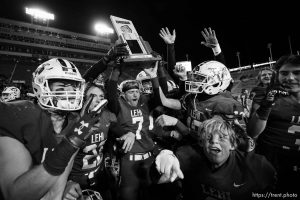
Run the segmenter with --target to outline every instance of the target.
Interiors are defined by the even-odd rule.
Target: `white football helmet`
[[[142,71],[137,75],[136,80],[140,81],[141,88],[141,92],[145,94],[149,94],[153,93],[151,78],[150,76],[145,73],[145,71]]]
[[[37,97],[39,105],[44,109],[51,110],[55,110],[72,111],[81,109],[83,101],[84,87],[85,82],[77,68],[73,63],[61,58],[53,58],[39,65],[33,74],[33,79],[32,84],[35,97]],[[55,81],[66,81],[73,86],[74,90],[68,91],[51,91],[50,87],[50,83]]]
[[[86,200],[103,200],[103,199],[99,192],[89,189],[84,189],[86,190],[82,190],[83,199]]]
[[[179,88],[177,84],[176,86],[176,83],[172,80],[168,80],[167,83],[168,88],[168,92],[172,91]]]
[[[229,71],[225,65],[217,61],[207,61],[201,63],[192,70],[194,71],[189,72],[187,81],[185,83],[185,90],[190,93],[200,93],[205,92],[206,94],[213,95],[217,94],[224,91],[229,85],[232,80],[232,78]]]
[[[11,86],[10,87],[6,87],[2,92],[1,100],[4,102],[7,102],[20,98],[20,91],[17,87]]]

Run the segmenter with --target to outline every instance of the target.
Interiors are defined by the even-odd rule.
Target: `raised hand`
[[[214,30],[213,30],[209,27],[207,30],[205,27],[204,31],[201,31],[202,36],[204,37],[205,41],[202,41],[201,44],[205,46],[210,48],[214,48],[218,45],[218,41]]]
[[[158,66],[160,61],[156,61],[155,64],[156,65],[152,68],[146,68],[144,69],[145,73],[151,77],[152,78],[158,77],[157,76],[157,72]]]
[[[180,65],[175,65],[174,69],[173,71],[175,75],[179,77],[179,79],[185,81],[183,80],[187,80],[187,73],[186,69],[183,65],[179,64]]]
[[[164,29],[163,27],[160,31],[159,36],[163,39],[166,44],[171,44],[175,43],[176,36],[176,32],[174,28],[173,33],[172,35],[167,27]]]
[[[75,123],[73,125],[69,132],[68,134],[67,132],[66,138],[72,145],[78,148],[82,148],[85,144],[85,142],[93,131],[91,130],[93,126],[99,122],[99,118],[98,116],[101,111],[101,108],[96,109],[98,110],[89,111],[90,106],[92,101],[95,95],[91,95],[87,101],[85,103],[81,111],[80,115],[80,119]]]
[[[122,44],[117,44],[111,47],[111,48],[105,56],[104,55],[104,60],[107,62],[114,61],[112,60],[117,60],[117,58],[124,56],[128,56],[129,54],[129,53],[126,47],[128,45],[125,43],[120,43]]]

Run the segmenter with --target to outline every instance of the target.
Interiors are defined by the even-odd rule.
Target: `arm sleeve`
[[[216,55],[215,56],[216,61],[218,61],[222,63],[226,66],[226,62],[225,57],[222,51],[218,54]]]
[[[100,74],[106,70],[107,66],[106,62],[103,58],[101,59],[97,62],[97,63],[93,65],[87,70],[86,71],[83,75],[83,77],[88,83],[88,81],[96,79],[98,76]]]
[[[151,79],[152,84],[153,88],[153,97],[150,98],[148,104],[150,110],[151,110],[160,105],[162,105],[162,104],[159,93],[159,84],[157,76],[156,78]]]
[[[168,44],[167,47],[167,55],[168,59],[167,60],[168,64],[168,68],[167,69],[169,70],[167,70],[169,74],[177,85],[178,85],[179,81],[179,78],[175,75],[173,71],[176,68],[174,68],[176,64],[175,51],[175,44]]]
[[[117,85],[117,80],[115,80],[116,78],[113,71],[113,73],[112,78],[108,80],[107,87],[107,91],[110,91],[108,92],[107,93],[108,105],[107,105],[110,111],[114,113],[117,116],[120,110],[119,98],[118,94]]]

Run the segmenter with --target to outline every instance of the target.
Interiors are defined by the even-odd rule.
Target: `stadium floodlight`
[[[114,30],[106,25],[107,24],[101,23],[96,23],[94,27],[97,33],[100,34],[108,35],[109,34],[113,34],[114,32]]]
[[[26,14],[30,15],[34,18],[36,19],[47,20],[54,20],[54,14],[50,13],[40,9],[36,8],[27,8],[26,6],[25,10]]]

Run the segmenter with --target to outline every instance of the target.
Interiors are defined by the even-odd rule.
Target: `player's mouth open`
[[[216,147],[212,147],[211,149],[210,147],[210,151],[214,153],[218,153],[222,151],[220,149]]]

